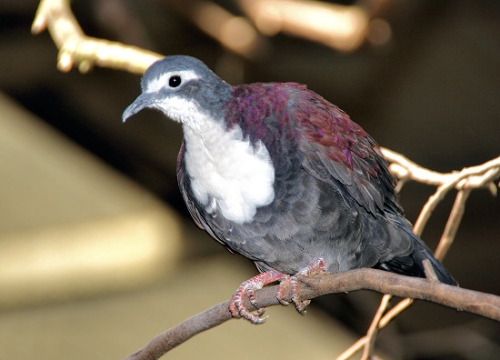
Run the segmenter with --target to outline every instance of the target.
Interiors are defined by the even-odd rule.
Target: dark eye
[[[178,87],[181,83],[181,77],[178,75],[174,75],[169,78],[168,85],[173,88]]]

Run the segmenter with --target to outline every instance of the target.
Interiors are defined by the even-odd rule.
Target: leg
[[[302,269],[295,275],[282,280],[278,292],[278,300],[283,304],[287,304],[287,302],[283,300],[285,288],[290,285],[290,290],[292,294],[292,300],[298,312],[302,314],[305,313],[305,308],[310,304],[310,300],[302,301],[298,294],[298,289],[297,285],[299,280],[297,276],[308,276],[320,273],[324,271],[325,265],[323,258],[318,258],[313,262]]]
[[[255,290],[258,290],[271,283],[289,278],[289,275],[281,273],[275,270],[271,270],[260,274],[242,283],[230,300],[229,309],[234,317],[239,316],[246,319],[255,324],[259,324],[265,322],[267,318],[261,318],[260,316],[264,314],[266,308],[258,308],[258,306],[255,299]],[[257,308],[257,315],[250,313],[244,304],[244,296],[246,295],[253,306]]]

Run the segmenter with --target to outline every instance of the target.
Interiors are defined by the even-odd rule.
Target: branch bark
[[[348,292],[365,289],[395,296],[424,300],[432,302],[461,311],[465,311],[495,320],[500,321],[500,296],[493,295],[448,285],[429,279],[424,279],[405,276],[374,269],[365,268],[334,274],[325,273],[308,277],[299,277],[298,291],[301,299],[310,299],[327,294]],[[170,329],[158,335],[147,345],[142,349],[127,357],[126,360],[150,360],[157,359],[170,350],[188,340],[195,335],[228,321],[232,318],[228,300],[190,318]],[[278,285],[263,288],[255,293],[258,307],[267,307],[279,304],[277,297]],[[286,301],[291,301],[291,293],[287,288],[284,293]],[[255,309],[247,300],[245,304],[248,309]]]
[[[38,34],[47,28],[54,42],[59,50],[57,67],[62,71],[67,72],[76,64],[82,73],[88,72],[94,65],[128,71],[132,73],[141,74],[154,62],[164,56],[154,52],[112,41],[86,36],[74,16],[69,6],[68,0],[41,0],[32,27],[32,34]]]

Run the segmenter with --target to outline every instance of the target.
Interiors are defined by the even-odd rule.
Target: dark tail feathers
[[[413,239],[414,252],[407,256],[394,258],[387,262],[377,264],[375,267],[384,270],[404,275],[426,278],[422,260],[429,259],[436,275],[440,282],[450,285],[459,285],[456,281],[449,273],[439,260],[434,258],[430,249],[416,236]]]

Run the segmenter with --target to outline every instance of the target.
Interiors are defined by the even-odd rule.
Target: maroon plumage
[[[294,83],[276,83],[258,84],[234,86],[231,100],[224,105],[228,127],[239,126],[252,141],[262,140],[273,154],[280,151],[279,138],[286,134],[307,156],[304,166],[311,172],[327,181],[332,176],[341,182],[360,205],[374,214],[377,207],[381,210],[388,206],[394,212],[403,213],[394,193],[395,178],[387,171],[387,166],[378,146],[359,125],[353,122],[346,113],[303,85]],[[323,175],[318,170],[326,171]]]

